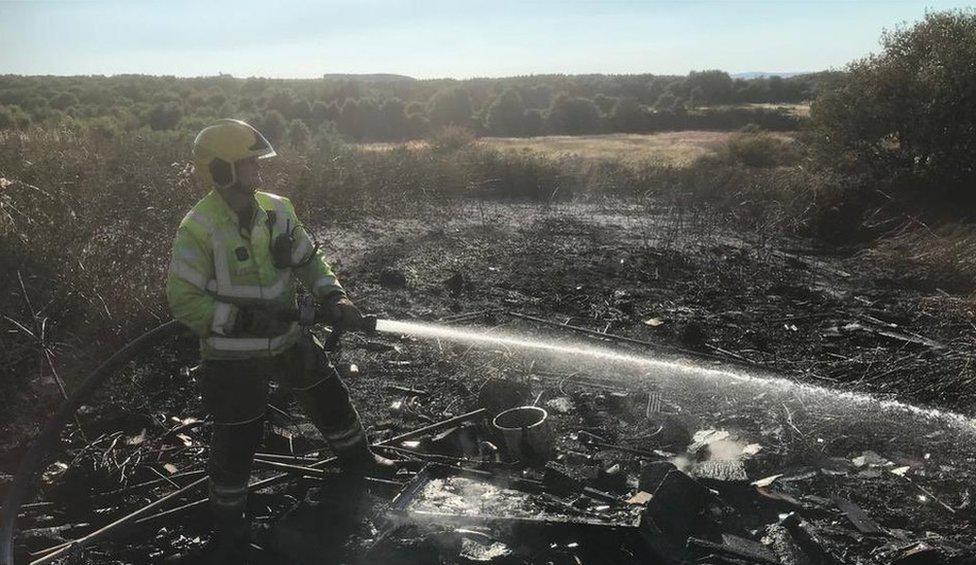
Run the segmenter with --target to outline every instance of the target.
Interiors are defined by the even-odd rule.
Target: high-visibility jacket
[[[249,232],[240,227],[238,216],[218,193],[212,191],[195,205],[181,222],[176,234],[166,286],[167,298],[174,316],[200,337],[201,356],[206,359],[234,359],[274,356],[295,344],[300,336],[300,327],[273,312],[295,308],[295,276],[319,301],[343,290],[321,250],[316,250],[304,229],[294,229],[300,223],[288,198],[261,192],[255,193],[255,215]],[[300,264],[314,255],[300,267],[279,269],[272,263],[270,243],[276,235],[291,232],[295,238],[292,256],[292,264]],[[247,308],[252,315],[247,332],[235,331],[235,325],[242,308]]]

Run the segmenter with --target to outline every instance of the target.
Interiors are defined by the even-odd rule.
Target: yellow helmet
[[[277,154],[265,137],[253,127],[242,121],[234,119],[222,119],[204,129],[195,137],[192,154],[196,172],[205,185],[211,185],[221,188],[230,186],[238,181],[236,163],[241,160],[253,157],[260,159],[272,157]]]

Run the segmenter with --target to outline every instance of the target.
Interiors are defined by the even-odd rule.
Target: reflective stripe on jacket
[[[289,199],[260,191],[255,194],[256,210],[250,231],[246,232],[240,227],[237,213],[232,210],[218,193],[211,192],[193,207],[180,224],[175,238],[166,289],[167,298],[174,316],[200,336],[201,355],[207,359],[232,359],[273,356],[293,345],[301,334],[297,324],[278,319],[270,312],[293,308],[295,304],[295,278],[299,279],[310,293],[318,299],[343,291],[321,250],[316,250],[308,263],[293,269],[277,269],[271,260],[270,243],[275,236],[291,231],[296,239],[292,255],[293,264],[302,263],[315,248],[303,228],[292,231],[300,223]],[[249,333],[234,332],[237,317],[242,308],[248,308],[253,322],[248,325]],[[274,223],[270,227],[268,211],[273,211]]]

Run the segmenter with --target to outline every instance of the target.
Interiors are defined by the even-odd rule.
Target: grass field
[[[546,136],[530,138],[483,138],[480,142],[494,148],[519,151],[530,151],[554,157],[566,157],[573,156],[589,159],[598,159],[632,161],[653,161],[678,166],[687,165],[703,155],[713,152],[735,134],[728,132],[696,131],[682,131],[648,134],[625,134],[621,133],[600,135],[568,136]]]
[[[784,109],[791,115],[799,117],[808,117],[810,114],[810,103],[798,104],[764,103],[750,103],[742,105],[743,107],[755,109],[757,108],[774,110],[779,109]]]
[[[651,161],[667,165],[684,166],[703,156],[714,152],[736,134],[735,132],[701,131],[679,131],[647,134],[627,134],[621,133],[594,135],[566,136],[514,137],[510,138],[490,137],[480,138],[477,142],[492,148],[515,151],[527,151],[551,157],[577,157],[596,160]],[[410,141],[403,143],[373,143],[359,144],[359,148],[369,151],[388,151],[398,147],[417,149],[425,147],[426,141]],[[774,133],[776,137],[789,138],[787,134]]]

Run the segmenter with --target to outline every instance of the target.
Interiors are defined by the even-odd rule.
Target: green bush
[[[525,108],[521,97],[515,89],[507,89],[498,96],[488,108],[486,126],[491,135],[500,136],[515,136],[522,135],[524,131]]]
[[[310,131],[306,124],[301,119],[293,119],[288,127],[289,142],[293,148],[300,149],[304,149],[309,142],[311,137]]]
[[[0,106],[0,131],[12,129],[24,129],[30,126],[31,120],[29,116],[18,106]]]
[[[883,51],[853,63],[832,89],[823,93],[811,107],[813,139],[825,158],[832,163],[846,163],[880,178],[909,173],[938,190],[973,197],[972,187],[976,178],[976,103],[976,65],[976,11],[968,10],[929,13],[920,23],[886,32],[882,38]]]
[[[465,88],[455,87],[437,92],[429,101],[427,110],[428,118],[432,126],[437,127],[451,126],[470,127],[472,123],[473,109],[469,93]]]
[[[445,126],[434,132],[432,136],[428,139],[428,146],[436,153],[447,153],[454,152],[471,145],[474,141],[474,134],[467,128],[455,126]]]
[[[287,124],[282,113],[276,110],[268,110],[260,119],[252,121],[253,125],[273,144],[284,141],[287,130]]]
[[[549,110],[547,118],[547,128],[550,133],[561,134],[578,134],[595,133],[601,130],[602,122],[599,110],[591,100],[580,97],[571,97],[567,95],[559,95],[554,100]]]
[[[799,156],[793,142],[764,133],[741,133],[732,137],[726,144],[726,150],[730,159],[734,162],[750,167],[771,167],[791,165],[798,161]]]
[[[178,102],[163,102],[155,105],[150,112],[148,118],[148,123],[151,129],[158,131],[175,129],[183,117],[183,110]]]

